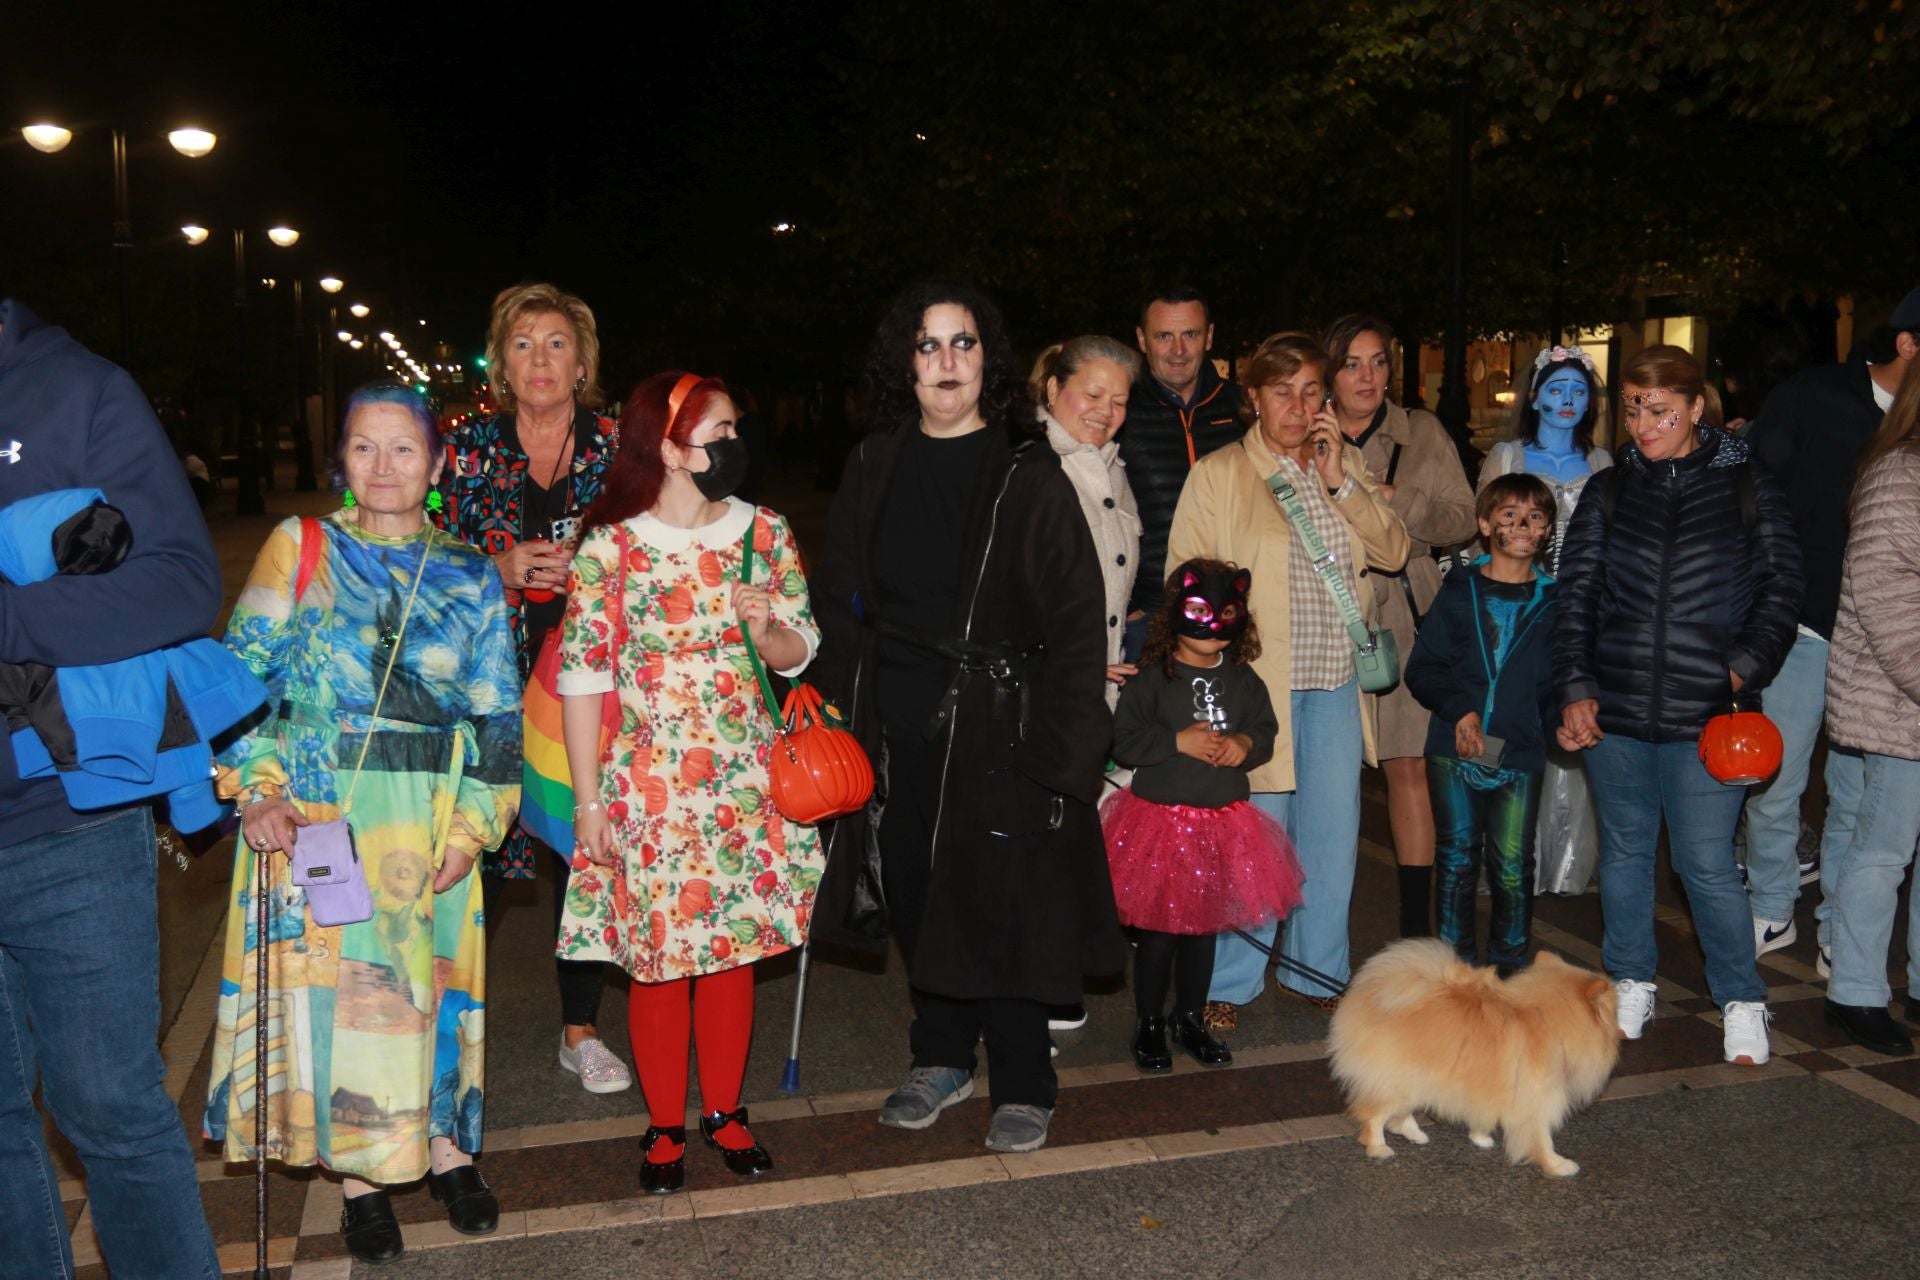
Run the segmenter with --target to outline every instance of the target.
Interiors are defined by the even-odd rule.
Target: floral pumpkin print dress
[[[774,619],[804,636],[809,662],[818,644],[796,546],[786,521],[771,511],[729,498],[725,515],[704,527],[680,530],[646,514],[588,533],[573,563],[557,689],[564,695],[617,693],[622,716],[600,759],[600,798],[607,806],[620,864],[604,868],[576,855],[556,949],[562,958],[612,961],[640,982],[667,982],[751,963],[803,945],[824,860],[817,829],[783,821],[771,802],[767,764],[776,723],[759,693],[730,597],[741,576],[744,537],[751,526],[755,551],[751,581],[770,590]],[[780,674],[797,677],[805,663]]]

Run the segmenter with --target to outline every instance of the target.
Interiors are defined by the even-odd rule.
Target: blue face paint
[[[1532,406],[1537,416],[1537,447],[1544,453],[1563,456],[1576,453],[1575,431],[1578,424],[1587,414],[1592,391],[1582,371],[1569,367],[1556,370],[1539,385]]]

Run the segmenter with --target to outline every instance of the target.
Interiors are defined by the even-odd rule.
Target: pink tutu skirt
[[[1126,925],[1181,935],[1217,933],[1281,919],[1302,903],[1303,874],[1291,842],[1280,824],[1245,800],[1220,808],[1165,805],[1142,799],[1128,787],[1112,794],[1100,808],[1119,919]]]

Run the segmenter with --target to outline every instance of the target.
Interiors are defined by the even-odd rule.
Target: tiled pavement
[[[1091,1027],[1061,1054],[1063,1095],[1048,1148],[1026,1157],[984,1154],[985,1091],[918,1135],[878,1128],[872,1111],[905,1062],[905,1001],[898,970],[823,961],[814,967],[803,1065],[809,1096],[779,1097],[793,966],[769,963],[759,985],[760,1028],[746,1084],[756,1132],[779,1163],[768,1179],[741,1186],[697,1142],[688,1155],[688,1192],[660,1200],[635,1196],[636,1137],[645,1124],[638,1092],[591,1098],[553,1065],[553,984],[542,948],[546,885],[513,890],[490,955],[488,1174],[505,1206],[499,1233],[481,1242],[454,1235],[422,1189],[395,1195],[410,1251],[389,1276],[820,1275],[1090,1275],[1143,1269],[1253,1275],[1840,1275],[1893,1274],[1920,1202],[1920,1059],[1889,1060],[1856,1048],[1822,1022],[1812,951],[1811,897],[1802,902],[1800,944],[1762,959],[1775,1013],[1773,1063],[1758,1069],[1722,1065],[1717,1024],[1677,885],[1661,878],[1661,1015],[1642,1042],[1628,1044],[1605,1101],[1572,1120],[1558,1144],[1585,1172],[1561,1184],[1470,1149],[1447,1125],[1388,1165],[1363,1159],[1322,1060],[1323,1014],[1273,993],[1246,1011],[1232,1068],[1208,1073],[1184,1060],[1170,1077],[1140,1078],[1126,1061],[1129,998],[1117,985],[1090,994]],[[170,1083],[195,1141],[218,956],[223,849],[162,884]],[[270,1255],[277,1277],[344,1277],[336,1183],[308,1173],[273,1174]],[[225,1166],[202,1147],[202,1194],[229,1272],[253,1268],[251,1167]],[[1380,945],[1395,915],[1383,806],[1371,778],[1353,928],[1356,956]],[[1536,938],[1579,963],[1598,964],[1599,902],[1590,897],[1538,901]],[[104,1276],[78,1177],[63,1187],[82,1276]],[[624,1000],[610,982],[601,1019],[623,1057]]]

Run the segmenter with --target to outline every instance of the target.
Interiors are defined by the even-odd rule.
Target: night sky
[[[110,126],[129,130],[140,330],[154,348],[154,330],[184,322],[178,303],[215,311],[232,293],[228,226],[246,224],[254,276],[276,270],[263,230],[281,220],[301,229],[308,279],[334,271],[381,314],[414,313],[467,358],[480,352],[490,297],[505,284],[542,277],[582,293],[598,312],[614,378],[638,376],[657,363],[709,353],[675,348],[728,335],[676,339],[676,300],[660,281],[685,279],[689,263],[766,255],[774,221],[804,220],[836,82],[820,55],[834,33],[807,5],[618,6],[596,14],[572,6],[318,3],[10,5],[0,75],[7,129],[0,141],[0,293],[18,293],[104,351],[113,351]],[[43,117],[76,129],[74,144],[46,157],[24,146],[16,128]],[[189,162],[167,148],[164,130],[191,121],[220,135],[212,156]],[[190,218],[216,229],[210,245],[189,255],[175,229]],[[218,315],[196,321],[214,334]]]

